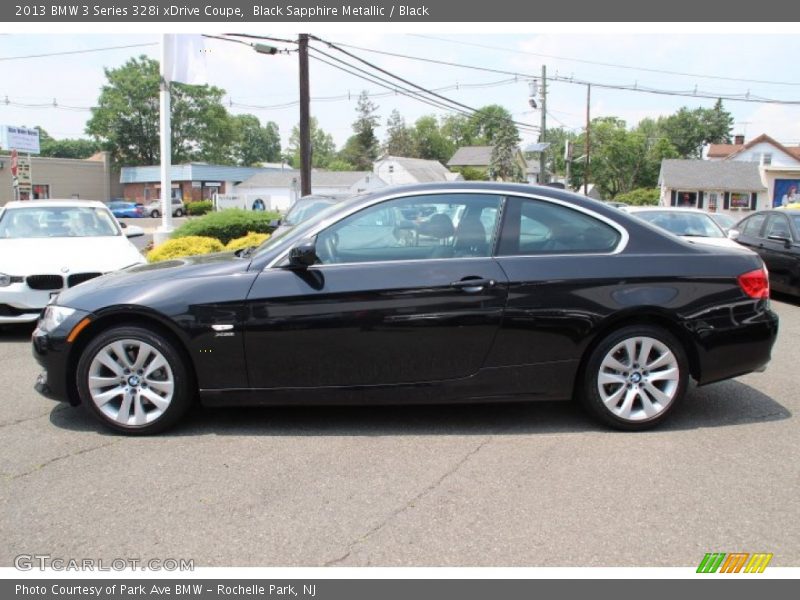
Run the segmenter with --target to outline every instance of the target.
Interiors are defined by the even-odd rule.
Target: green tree
[[[590,183],[594,183],[605,198],[612,198],[637,188],[656,187],[661,161],[665,158],[676,158],[678,152],[668,139],[658,137],[652,120],[644,120],[634,130],[628,130],[625,121],[614,117],[603,117],[592,120],[590,139]],[[577,187],[582,184],[584,169],[584,161],[579,161],[572,165],[572,185]],[[586,134],[582,134],[576,141],[577,147],[584,148]]]
[[[489,175],[492,179],[506,181],[521,182],[525,180],[523,170],[518,160],[518,144],[520,140],[518,132],[509,119],[504,125],[499,125],[494,134],[493,146],[489,168]]]
[[[702,108],[690,109],[682,106],[675,114],[659,119],[657,123],[662,135],[676,148],[680,157],[685,158],[700,158],[703,145],[707,143],[730,143],[733,123],[733,117],[723,106],[719,99],[711,109]]]
[[[437,160],[445,164],[450,159],[455,151],[455,145],[442,132],[436,117],[431,115],[418,118],[411,132],[414,150],[413,156],[419,158],[431,160]]]
[[[58,140],[49,135],[45,129],[39,126],[36,126],[40,133],[40,156],[47,157],[61,158],[84,159],[90,157],[102,149],[99,143],[92,140],[80,138],[67,138]]]
[[[414,149],[414,142],[411,129],[407,126],[404,118],[400,114],[396,108],[387,121],[387,130],[386,139],[384,143],[384,151],[388,154],[393,156],[408,157],[413,157]]]
[[[379,120],[376,114],[378,106],[370,100],[367,92],[363,90],[359,97],[356,109],[357,117],[352,126],[354,133],[347,141],[339,156],[343,160],[353,164],[357,170],[371,170],[373,161],[378,157],[380,144],[376,134]]]
[[[107,81],[87,123],[86,132],[94,137],[118,164],[135,165],[157,164],[160,160],[159,139],[159,62],[144,56],[131,59],[119,68],[104,70]],[[197,160],[228,162],[230,154],[230,146],[234,139],[234,127],[231,119],[221,102],[224,91],[213,86],[190,86],[174,83],[171,88],[172,161],[176,163]]]
[[[456,149],[463,146],[474,145],[475,131],[474,123],[468,116],[461,114],[453,114],[443,117],[441,125],[441,134],[448,139]]]
[[[467,136],[472,139],[470,145],[488,145],[492,146],[496,144],[500,136],[508,136],[509,132],[509,127],[516,131],[515,135],[519,138],[519,132],[513,122],[512,114],[506,109],[499,105],[488,105],[479,109],[469,118],[470,130]]]
[[[264,162],[277,162],[281,160],[281,150],[279,129],[277,124],[271,121],[262,127],[258,118],[254,115],[247,114],[234,116],[235,140],[231,149],[232,160],[236,165],[249,166]]]
[[[616,196],[615,200],[633,205],[657,205],[660,197],[660,191],[656,188],[638,188]]]
[[[336,148],[332,135],[324,131],[319,125],[318,121],[315,117],[311,117],[309,122],[310,128],[310,135],[312,154],[312,167],[317,168],[326,168],[336,157]],[[301,164],[300,156],[299,127],[295,126],[292,130],[286,156],[294,168],[299,168]]]

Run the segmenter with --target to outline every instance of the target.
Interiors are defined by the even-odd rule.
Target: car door
[[[742,221],[734,228],[738,233],[735,237],[736,242],[758,253],[764,260],[766,253],[764,249],[764,237],[763,233],[768,213],[758,213],[749,217]]]
[[[507,295],[506,277],[491,255],[502,198],[492,194],[440,193],[394,198],[369,205],[314,235],[318,263],[306,269],[290,269],[283,265],[265,269],[257,278],[248,297],[249,317],[245,339],[250,386],[258,388],[385,385],[466,378],[480,370],[500,324]]]
[[[796,283],[797,260],[796,256],[797,250],[788,217],[786,215],[775,212],[770,214],[766,222],[761,250],[761,254],[769,271],[772,285],[779,291],[791,292]]]

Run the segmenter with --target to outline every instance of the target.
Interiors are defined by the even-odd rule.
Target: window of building
[[[696,207],[697,203],[697,192],[683,191],[678,191],[676,197],[676,205],[680,207]]]
[[[35,184],[32,188],[32,192],[31,199],[38,200],[50,199],[50,188],[49,184]]]
[[[730,208],[741,209],[750,209],[750,194],[748,193],[732,192],[730,195]]]
[[[766,165],[771,165],[772,161],[772,153],[763,153],[761,157],[761,164]]]

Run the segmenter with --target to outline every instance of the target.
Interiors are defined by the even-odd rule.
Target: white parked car
[[[683,238],[690,242],[723,247],[743,249],[743,246],[728,238],[722,227],[715,222],[708,213],[698,209],[645,206],[629,206],[621,209],[658,227]]]
[[[0,324],[34,322],[52,297],[63,289],[76,286],[87,280],[118,269],[147,262],[128,238],[145,234],[140,227],[120,225],[109,209],[101,202],[80,200],[35,200],[8,203],[0,213]]]
[[[145,214],[152,218],[157,218],[161,216],[162,212],[162,203],[159,198],[148,203],[145,207]],[[180,217],[186,214],[186,207],[182,200],[177,198],[171,198],[172,215],[175,217]]]

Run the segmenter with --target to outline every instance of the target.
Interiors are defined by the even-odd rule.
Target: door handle
[[[449,286],[468,293],[476,293],[481,291],[486,287],[493,287],[496,283],[496,281],[492,279],[476,278],[465,278],[461,280],[453,282]]]

